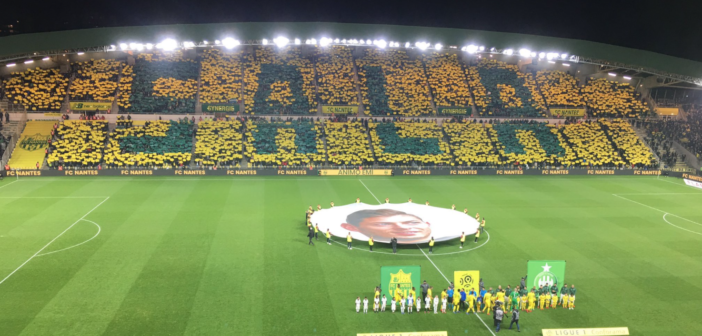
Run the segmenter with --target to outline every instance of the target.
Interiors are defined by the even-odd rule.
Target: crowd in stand
[[[52,139],[46,150],[47,163],[50,168],[63,169],[77,167],[97,167],[101,164],[103,156],[103,151],[108,130],[108,123],[104,120],[79,120],[75,121],[67,120],[60,124],[56,124],[52,133]]]
[[[691,108],[688,113],[687,119],[665,119],[641,121],[636,122],[636,124],[645,128],[647,133],[646,141],[651,147],[661,160],[670,166],[674,165],[678,160],[683,161],[687,160],[687,155],[677,152],[673,147],[672,141],[677,142],[693,154],[698,161],[702,156],[702,113]]]
[[[69,92],[71,100],[78,100],[108,102],[113,102],[118,85],[119,70],[121,70],[122,62],[109,59],[99,59],[84,62],[80,62],[72,64],[72,69],[75,76],[71,83]]]
[[[171,53],[144,53],[138,54],[136,62],[133,68],[133,79],[131,83],[131,89],[127,111],[136,113],[153,112],[161,111],[171,113],[187,113],[195,110],[195,97],[197,90],[198,66],[195,60],[184,57],[181,51],[176,51]]]
[[[422,166],[438,166],[451,164],[451,157],[448,143],[443,140],[443,134],[440,126],[436,122],[416,121],[384,122],[369,122],[368,126],[376,159],[379,164],[393,165],[400,164],[414,164]]]
[[[324,105],[358,105],[358,98],[354,75],[352,54],[350,47],[342,46],[333,46],[318,54],[316,62],[316,66],[318,93],[320,103]]]
[[[200,102],[209,104],[214,103],[225,103],[233,100],[237,101],[241,99],[242,79],[242,51],[230,52],[225,52],[219,49],[206,49],[202,56],[200,77],[201,75]]]
[[[314,69],[312,63],[307,58],[303,57],[300,48],[290,46],[278,51],[272,47],[262,47],[255,50],[255,61],[246,64],[246,68],[250,68],[251,79],[256,83],[252,85],[253,93],[252,110],[246,112],[266,114],[307,114],[316,112],[316,95],[314,81]],[[251,80],[246,80],[247,91]]]
[[[435,52],[425,56],[424,57],[430,89],[433,96],[434,102],[437,107],[470,107],[472,104],[472,99],[470,95],[470,91],[461,65],[456,54],[452,54]]]
[[[181,167],[187,165],[191,161],[192,139],[194,128],[194,122],[185,118],[178,121],[148,121],[141,127],[118,128],[110,135],[104,157],[104,162],[111,167],[139,167],[156,168]]]
[[[60,69],[43,69],[38,67],[36,68],[14,73],[3,82],[4,94],[12,103],[21,105],[29,111],[55,111],[60,109],[65,97],[69,79],[58,71]]]
[[[647,108],[639,94],[635,92],[635,88],[627,83],[621,83],[603,78],[591,78],[582,89],[582,94],[592,116],[597,117],[622,117],[635,118],[640,116],[646,112]]]
[[[546,101],[549,106],[566,107],[583,107],[585,104],[579,88],[577,79],[568,73],[561,71],[537,71],[536,80]]]

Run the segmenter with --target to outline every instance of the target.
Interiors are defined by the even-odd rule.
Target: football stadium
[[[697,317],[702,294],[702,124],[702,63],[659,53],[582,40],[460,29],[340,23],[224,23],[86,29],[0,36],[0,335],[354,335],[455,336],[524,332],[529,335],[701,335],[702,326]]]

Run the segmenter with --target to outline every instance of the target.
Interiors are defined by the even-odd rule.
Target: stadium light
[[[477,52],[479,50],[478,46],[472,44],[465,47],[465,51],[472,54]]]
[[[299,38],[295,38],[294,40],[294,44],[299,45],[301,44],[301,40]]]
[[[32,59],[24,61],[24,64],[30,64],[34,63],[34,60],[30,60]]]
[[[366,44],[371,45],[372,43],[373,42],[369,39],[367,39],[366,42]]]
[[[274,44],[280,48],[282,48],[286,46],[289,42],[289,39],[281,36],[282,37],[278,37],[273,40]]]
[[[624,76],[622,77],[626,80],[631,80],[632,78],[628,76]]]
[[[334,43],[338,43],[336,44],[340,43],[340,41],[337,37],[335,40],[334,38]]]
[[[548,53],[546,54],[546,58],[549,60],[551,60],[558,57],[558,53],[555,53],[551,52],[553,53]]]
[[[119,45],[121,50],[128,50],[129,48],[127,44],[125,43],[120,43]]]
[[[609,72],[611,73],[608,73],[609,76],[615,77],[618,75],[615,73]]]
[[[204,40],[203,43],[204,45],[208,45],[208,41],[206,40]]]
[[[421,50],[425,50],[431,45],[427,42],[416,42],[414,46]]]
[[[262,45],[268,45],[268,40],[266,39],[262,39]]]
[[[320,40],[320,46],[322,47],[326,47],[330,45],[334,41],[330,38],[322,37]],[[316,41],[317,40],[313,39],[313,43],[316,43]]]
[[[148,44],[145,44],[146,49],[148,50],[152,50],[154,46],[154,45],[150,43],[146,43]]]
[[[16,65],[16,63],[10,63],[6,64],[6,67],[15,67]]]
[[[519,55],[523,57],[529,57],[531,55],[531,51],[527,49],[523,48],[519,50]]]
[[[535,52],[531,52],[530,56],[532,57],[532,58],[537,56],[537,53]]]
[[[439,43],[435,44],[434,48],[437,50],[441,50],[443,47],[443,45]]]
[[[561,59],[566,59],[568,55],[569,54],[564,54],[566,53],[560,55],[561,57]]]
[[[215,45],[218,45],[222,42],[220,40],[215,40]]]
[[[548,61],[548,63],[553,64],[557,63],[554,61]]]
[[[410,42],[406,42],[405,44],[405,48],[410,48],[411,45]]]
[[[228,38],[225,38],[221,41],[223,46],[227,49],[232,49],[240,45],[240,41],[230,37],[226,37]]]
[[[176,40],[169,38],[164,40],[160,43],[161,45],[161,49],[163,49],[165,51],[171,51],[175,50],[178,46],[178,44]]]
[[[563,66],[570,67],[570,64],[568,63],[562,63]]]
[[[346,44],[347,42],[347,40],[346,39],[342,39],[341,42],[342,44]]]
[[[503,54],[508,55],[508,56],[513,54],[513,49],[505,49],[504,51],[503,49]]]
[[[109,50],[112,51],[116,50],[116,46],[114,45],[110,45],[110,46]]]
[[[484,51],[485,50],[485,46],[480,46],[479,49],[479,51]]]
[[[195,45],[195,43],[190,41],[185,41],[187,42],[183,42],[183,47],[186,48],[193,48]]]
[[[361,46],[362,45],[366,44],[365,43],[365,42],[362,38],[360,41]]]
[[[77,52],[77,55],[81,56],[79,55],[84,55],[84,52]]]
[[[144,49],[144,45],[140,43],[135,43],[133,47],[131,48],[134,49],[138,51],[142,51]]]
[[[388,43],[384,40],[383,39],[375,41],[374,40],[374,44],[380,48],[381,49],[382,49],[386,48],[387,44]]]
[[[540,58],[544,58],[546,57],[546,53],[544,52],[540,52],[542,53],[539,53],[538,57]]]
[[[49,61],[50,59],[50,57],[46,56],[48,57],[45,57],[41,60],[44,61]]]

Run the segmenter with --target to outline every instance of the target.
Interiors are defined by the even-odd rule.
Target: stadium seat
[[[116,129],[110,136],[105,155],[105,162],[108,166],[123,167],[146,167],[153,168],[162,167],[166,168],[176,166],[186,165],[190,162],[192,147],[193,124],[185,118],[181,121],[153,121],[142,127],[135,127]]]
[[[577,79],[566,72],[560,71],[539,71],[536,76],[536,80],[548,106],[567,107],[583,107],[585,104],[579,88]]]
[[[81,62],[72,64],[73,73],[76,75],[72,82],[71,81],[69,92],[71,100],[80,100],[106,102],[111,102],[114,100],[116,91],[118,86],[118,78],[122,62],[109,59],[100,59]]]
[[[12,103],[21,105],[28,111],[59,111],[64,100],[69,80],[56,69],[43,69],[38,67],[34,69],[29,69],[23,72],[18,72],[12,73],[10,77],[4,81],[4,89],[5,95]]]
[[[364,127],[360,121],[337,122],[328,121],[324,123],[324,128],[326,135],[327,144],[328,162],[337,165],[359,165],[372,164],[374,161],[367,136]]]
[[[245,154],[248,158],[250,164],[255,165],[291,166],[308,165],[323,163],[325,159],[324,143],[321,134],[321,123],[308,120],[303,120],[284,122],[268,122],[264,120],[254,122],[250,120],[246,122],[247,130],[245,136]]]
[[[342,46],[331,46],[333,47],[322,49],[319,53],[315,64],[316,68],[319,101],[325,105],[358,105],[358,93],[354,78],[353,61],[350,47]]]
[[[428,55],[424,56],[424,62],[426,66],[427,75],[432,95],[435,103],[437,107],[471,107],[472,103],[470,92],[463,69],[456,54],[442,53],[435,52]]]
[[[589,109],[589,113],[595,117],[623,117],[636,118],[646,112],[647,108],[645,104],[640,100],[638,93],[635,92],[635,88],[627,83],[621,83],[602,78],[595,79],[591,78],[582,90],[584,99]]]
[[[415,163],[419,165],[449,165],[452,159],[449,149],[449,145],[443,139],[443,134],[440,126],[432,122],[386,122],[376,123],[370,120],[369,125],[371,139],[376,159],[381,164],[389,165]]]
[[[198,123],[194,156],[194,161],[200,166],[234,166],[238,167],[242,158],[243,144],[242,126],[241,122],[237,120],[227,121],[216,121],[206,120]]]
[[[556,166],[560,164],[561,158],[565,155],[565,151],[556,135],[551,130],[546,123],[536,122],[505,122],[493,124],[493,128],[497,133],[498,136],[500,152],[503,158],[507,163],[531,164],[545,164],[551,166]]]
[[[598,121],[611,139],[627,164],[640,168],[644,168],[649,167],[655,164],[655,160],[649,148],[641,141],[627,121],[620,119],[610,120],[602,118]]]
[[[531,74],[520,72],[517,66],[494,60],[486,59],[481,59],[475,67],[470,67],[468,71],[469,82],[474,94],[478,113],[483,116],[538,117],[546,116],[546,105],[538,90],[536,83]]]
[[[133,77],[129,105],[126,110],[133,113],[161,112],[174,113],[195,113],[195,95],[197,91],[198,65],[194,60],[185,58],[179,50],[172,53],[139,53],[133,69]]]
[[[201,64],[201,76],[200,103],[223,103],[241,99],[242,77],[242,64],[241,60],[243,52],[239,50],[234,52],[224,51],[217,49],[207,49],[203,52]]]
[[[443,123],[443,129],[448,137],[451,151],[455,158],[455,164],[459,166],[489,166],[502,164],[499,153],[495,144],[499,142],[497,133],[490,124],[480,124],[465,120],[461,121],[448,120]]]
[[[568,155],[569,150],[566,150],[567,155],[562,161],[565,166],[577,166],[612,167],[617,167],[625,163],[610,141],[599,123],[590,121],[581,123],[563,125],[558,128],[561,133],[566,146],[571,148],[572,152]],[[575,153],[575,157],[571,156]]]
[[[52,168],[58,168],[59,166],[80,168],[85,167],[96,167],[101,163],[103,156],[103,151],[108,130],[108,125],[107,121],[99,120],[67,120],[60,124],[56,131],[57,140],[52,143],[51,147],[53,151],[47,156],[47,164]]]
[[[119,89],[117,103],[120,108],[128,109],[131,107],[130,100],[132,88],[132,83],[134,78],[133,73],[133,66],[125,65],[122,69],[122,73],[120,78],[118,87]]]
[[[411,60],[404,50],[387,50],[367,49],[364,57],[356,60],[365,112],[368,115],[389,115],[412,116],[428,115],[433,112],[430,99],[426,76],[420,60]]]

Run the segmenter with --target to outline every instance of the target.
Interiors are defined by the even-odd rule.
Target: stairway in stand
[[[45,150],[48,146],[48,142],[51,137],[51,132],[55,121],[28,121],[12,153],[9,164],[12,169],[36,169],[36,163],[39,162],[41,164],[44,160],[45,154]]]

